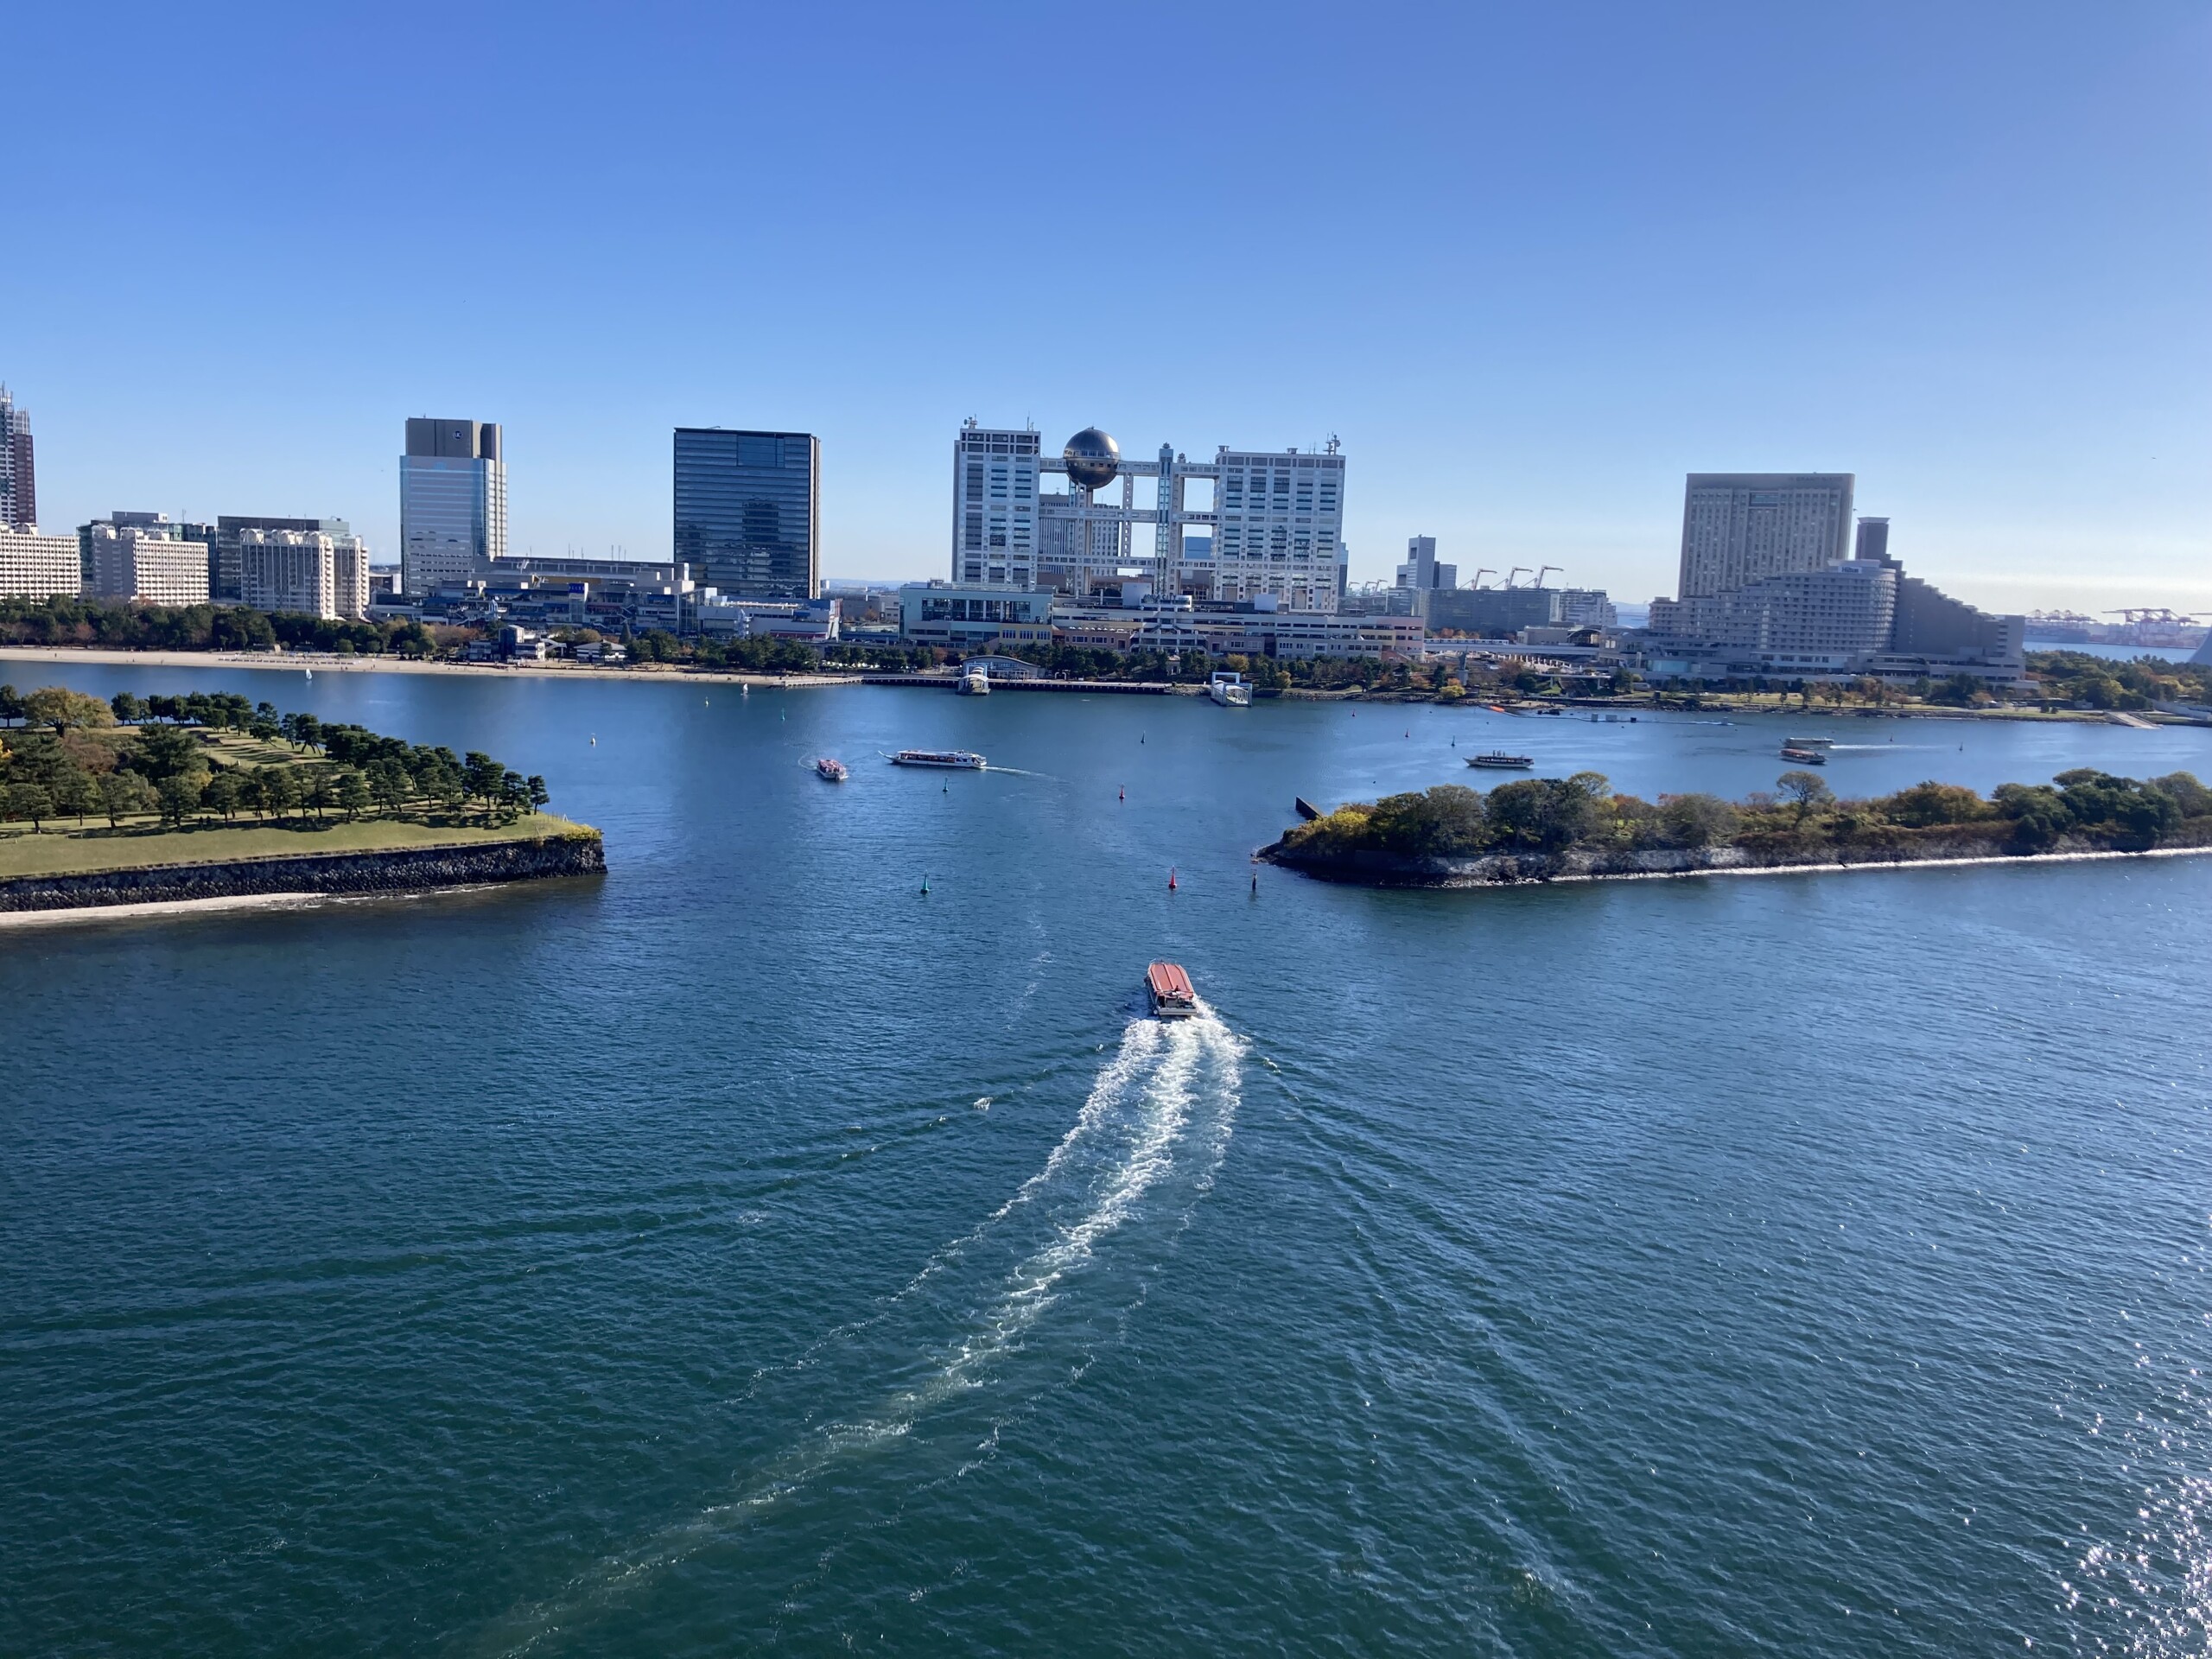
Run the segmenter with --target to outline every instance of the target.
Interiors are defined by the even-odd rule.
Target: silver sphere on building
[[[1072,483],[1094,491],[1111,483],[1118,474],[1120,457],[1117,443],[1111,436],[1094,427],[1079,431],[1068,442],[1063,454],[1067,474]]]

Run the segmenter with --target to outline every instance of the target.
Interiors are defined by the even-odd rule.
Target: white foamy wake
[[[869,1412],[827,1425],[763,1468],[739,1493],[670,1527],[573,1583],[554,1601],[522,1609],[487,1634],[482,1650],[517,1655],[612,1605],[658,1573],[740,1532],[842,1460],[904,1437],[925,1414],[959,1393],[982,1386],[1103,1246],[1179,1171],[1179,1209],[1166,1224],[1171,1230],[1211,1184],[1231,1136],[1241,1088],[1242,1042],[1203,1006],[1198,1016],[1181,1021],[1134,1020],[1096,1077],[1075,1121],[1038,1171],[971,1231],[939,1249],[877,1313],[823,1337],[787,1369],[806,1370],[824,1349],[881,1321],[1031,1211],[1040,1212],[1052,1236],[1020,1255],[938,1351],[920,1379],[889,1393]]]

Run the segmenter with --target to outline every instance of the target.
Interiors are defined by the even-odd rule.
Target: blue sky
[[[63,528],[114,508],[344,515],[396,558],[396,458],[408,414],[497,418],[506,426],[513,550],[667,551],[670,429],[681,423],[811,429],[823,438],[825,569],[833,576],[942,575],[949,541],[949,449],[960,417],[1038,425],[1052,444],[1096,422],[1132,452],[1344,442],[1355,577],[1383,577],[1417,531],[1463,567],[1554,564],[1626,600],[1672,591],[1686,470],[1850,470],[1914,573],[1988,606],[2212,604],[2212,10],[2198,3],[1921,3],[1218,6],[19,7],[8,27],[9,238],[0,268],[0,374],[34,417],[44,522]]]

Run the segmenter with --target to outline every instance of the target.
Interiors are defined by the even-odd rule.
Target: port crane
[[[1545,576],[1549,574],[1560,569],[1560,568],[1548,565],[1539,569],[1532,584],[1533,587],[1542,588]]]
[[[1478,588],[1481,588],[1481,578],[1486,575],[1498,574],[1493,569],[1486,567],[1477,569],[1470,586]]]
[[[1514,567],[1507,575],[1504,585],[1509,589],[1516,587],[1515,577],[1528,572],[1529,567]]]

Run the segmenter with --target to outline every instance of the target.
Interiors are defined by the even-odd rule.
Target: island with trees
[[[259,893],[400,891],[603,871],[599,832],[550,814],[544,779],[519,774],[487,754],[418,745],[226,693],[102,699],[60,686],[21,694],[0,685],[0,912],[73,908]]]
[[[1484,793],[1455,784],[1346,805],[1295,826],[1256,856],[1321,879],[1377,886],[1475,887],[1554,880],[2212,849],[2212,791],[2187,772],[2139,781],[2086,768],[2061,772],[2050,785],[2003,784],[1987,798],[1969,788],[1930,780],[1880,798],[1840,800],[1815,772],[1784,772],[1775,789],[1732,802],[1707,793],[1662,794],[1656,803],[1614,791],[1602,773],[1515,780]]]

